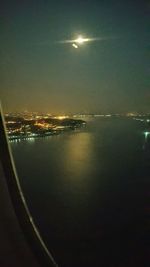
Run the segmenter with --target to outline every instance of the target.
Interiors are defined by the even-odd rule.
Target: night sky
[[[24,110],[57,113],[79,112],[102,113],[110,112],[114,113],[129,112],[150,112],[150,7],[150,1],[131,1],[102,1],[98,0],[66,1],[35,0],[9,1],[5,0],[0,9],[1,20],[0,49],[0,69],[1,74],[0,79],[0,93],[4,111],[20,111]],[[100,41],[87,43],[78,49],[74,49],[70,44],[63,44],[56,41],[76,38],[80,34],[86,37],[104,37],[107,39]]]

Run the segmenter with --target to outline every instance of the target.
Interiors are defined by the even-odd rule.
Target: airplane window
[[[150,174],[150,127],[148,46],[149,42],[149,19],[150,7],[147,1],[75,1],[13,1],[8,0],[2,5],[1,64],[3,76],[1,80],[1,98],[8,138],[20,182],[28,207],[46,245],[60,267],[113,267],[144,266],[146,259],[146,219],[149,208],[147,204],[148,194],[148,181]]]

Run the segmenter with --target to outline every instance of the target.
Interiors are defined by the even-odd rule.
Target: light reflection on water
[[[20,139],[22,138],[10,139],[9,142],[12,143],[17,143],[21,142],[26,141],[30,143],[35,142],[35,138],[33,137],[28,137],[30,138],[26,138]]]
[[[92,134],[87,132],[81,132],[81,133],[70,135],[67,143],[66,144],[63,161],[64,167],[66,171],[69,171],[70,175],[70,179],[74,179],[78,178],[83,179],[81,178],[85,177],[88,172],[89,168],[89,162],[92,156],[93,152],[93,141]]]

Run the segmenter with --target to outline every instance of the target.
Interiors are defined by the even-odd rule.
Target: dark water
[[[77,132],[67,133],[57,136],[12,142],[11,144],[18,172],[25,196],[31,212],[44,240],[58,264],[63,267],[86,267],[109,266],[119,267],[130,266],[145,266],[146,232],[146,218],[148,190],[148,182],[150,175],[150,148],[147,141],[144,138],[143,131],[145,126],[138,122],[128,119],[96,119],[89,122],[87,128]]]

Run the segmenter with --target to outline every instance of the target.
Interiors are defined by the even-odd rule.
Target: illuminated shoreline
[[[33,120],[29,121],[30,120],[25,120],[22,118],[17,118],[13,121],[7,120],[6,123],[7,132],[9,141],[18,140],[26,140],[50,136],[59,135],[65,132],[68,132],[76,130],[81,128],[86,125],[86,122],[82,120],[78,120],[66,118],[60,118],[58,119],[54,118],[50,118],[37,120]]]

